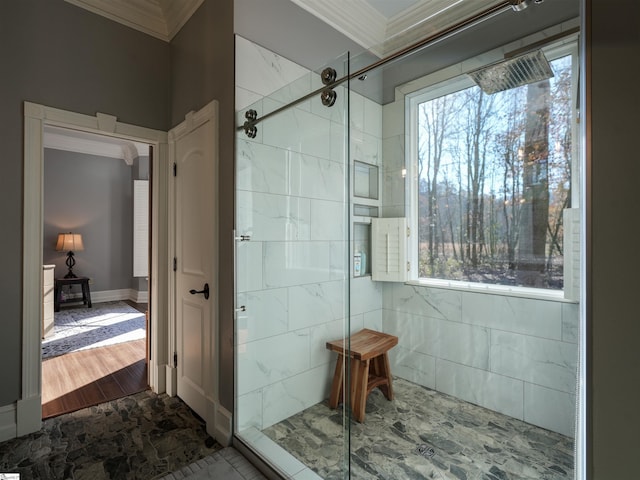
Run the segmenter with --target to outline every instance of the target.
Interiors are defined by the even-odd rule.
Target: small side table
[[[346,359],[349,358],[351,363],[351,385],[349,386],[351,395],[351,409],[356,420],[361,423],[364,421],[366,400],[369,394],[377,386],[388,400],[393,400],[393,391],[391,374],[387,352],[398,343],[398,337],[368,329],[364,329],[350,336],[350,349],[345,348],[345,341],[341,339],[325,343],[327,349],[337,352],[339,356],[337,362],[329,402],[330,408],[335,409],[344,398],[343,375]]]
[[[68,285],[80,284],[82,289],[82,297],[83,303],[87,305],[88,308],[92,308],[91,295],[90,296],[89,277],[77,277],[73,278],[55,278],[54,297],[54,312],[60,312],[60,299],[62,288],[63,286]]]

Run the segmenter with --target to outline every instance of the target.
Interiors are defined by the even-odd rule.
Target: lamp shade
[[[56,251],[80,251],[84,250],[83,242],[81,234],[65,233],[59,233],[56,246]]]

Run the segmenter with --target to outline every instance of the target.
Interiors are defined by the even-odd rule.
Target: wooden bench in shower
[[[398,337],[368,329],[364,329],[350,336],[350,348],[345,348],[345,339],[336,340],[326,343],[326,348],[339,354],[338,358],[329,399],[330,408],[335,409],[339,403],[344,402],[343,377],[346,368],[345,359],[350,358],[351,372],[350,399],[351,407],[354,417],[360,423],[364,422],[366,399],[372,390],[378,387],[389,401],[393,400],[393,391],[391,374],[387,352],[398,343]]]

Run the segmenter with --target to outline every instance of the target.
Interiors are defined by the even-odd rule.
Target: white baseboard
[[[42,426],[42,399],[40,395],[33,395],[33,396],[23,399],[18,400],[16,407],[16,436],[19,437],[40,430]]]
[[[116,289],[118,290],[100,291],[92,291],[91,294],[92,303],[99,303],[113,301],[129,300],[136,303],[148,303],[148,291],[139,291],[132,289]],[[82,293],[78,292],[71,294],[66,294],[66,301],[72,300],[73,301],[82,301]]]
[[[166,371],[166,394],[172,397],[177,395],[177,368],[167,364]]]
[[[16,410],[16,404],[11,404],[6,406],[0,407],[0,443],[10,439],[16,438],[17,427]]]
[[[232,414],[227,410],[216,402],[212,402],[211,406],[213,410],[212,416],[207,419],[207,432],[216,439],[216,441],[225,447],[231,445],[233,431]],[[214,431],[210,431],[212,427]]]

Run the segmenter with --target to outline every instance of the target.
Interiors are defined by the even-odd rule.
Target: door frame
[[[169,266],[167,244],[167,167],[168,149],[166,132],[118,122],[115,116],[101,113],[91,116],[54,108],[30,102],[24,102],[24,172],[23,195],[23,251],[22,282],[22,364],[21,395],[16,404],[16,437],[40,430],[42,422],[41,333],[42,299],[43,214],[44,156],[43,138],[45,125],[63,127],[150,144],[154,147],[153,163],[151,216],[152,220],[150,269],[153,273],[149,285],[151,300],[151,356],[149,380],[151,389],[156,393],[163,393],[166,389],[166,369],[168,362],[168,336],[167,309],[166,298]]]
[[[176,161],[176,144],[178,140],[209,120],[213,124],[216,137],[214,144],[216,151],[214,155],[215,162],[214,169],[216,178],[218,182],[219,162],[218,115],[219,105],[217,100],[213,100],[196,112],[192,111],[186,114],[184,120],[168,132],[168,159],[166,174],[169,179],[167,188],[168,206],[168,244],[167,249],[171,263],[176,256],[176,187],[173,166]],[[220,404],[218,383],[219,379],[220,350],[219,345],[219,321],[217,306],[211,310],[215,321],[212,326],[214,334],[214,342],[212,346],[211,386],[213,391],[207,393],[207,412],[205,420],[207,432],[225,447],[231,444],[232,431],[232,413],[227,410]],[[177,324],[176,320],[177,294],[176,273],[172,267],[168,279],[168,351],[172,360],[166,367],[166,392],[172,396],[177,395],[177,370],[173,362],[173,356],[177,349]],[[217,303],[219,300],[218,279],[215,283],[217,287],[210,293]],[[214,228],[214,235],[219,243],[219,229],[217,224]],[[219,189],[216,183],[216,198],[219,203]],[[214,254],[217,258],[219,249],[215,248]],[[218,276],[218,271],[212,273]],[[216,265],[220,265],[216,259]]]

